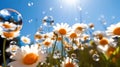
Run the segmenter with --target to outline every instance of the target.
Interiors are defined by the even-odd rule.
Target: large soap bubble
[[[7,8],[9,9],[2,9],[0,12],[0,26],[3,30],[3,31],[7,32],[18,31],[22,28],[22,18],[21,14],[17,11],[13,9]]]

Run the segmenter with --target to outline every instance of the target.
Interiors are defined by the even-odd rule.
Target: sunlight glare
[[[67,5],[73,5],[77,3],[77,1],[75,0],[64,0]]]

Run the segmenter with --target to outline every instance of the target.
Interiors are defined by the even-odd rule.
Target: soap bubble
[[[0,25],[3,30],[3,31],[7,32],[18,31],[22,28],[22,17],[20,13],[13,9],[7,8],[9,9],[2,9],[0,12]]]
[[[46,24],[51,26],[52,25],[54,24],[54,20],[52,16],[46,16],[43,18],[43,22],[46,26]]]
[[[52,11],[54,9],[51,7],[50,6],[49,11]]]
[[[17,45],[17,42],[16,41],[12,41],[11,40],[10,45]]]
[[[63,7],[61,4],[60,6],[61,10]]]
[[[34,20],[32,19],[28,20],[28,22],[30,23]]]
[[[28,5],[29,7],[34,5],[34,3],[32,2],[28,2]]]
[[[99,55],[97,54],[93,54],[92,57],[94,61],[99,61],[100,59]]]

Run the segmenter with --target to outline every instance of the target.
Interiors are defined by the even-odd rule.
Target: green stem
[[[59,37],[56,37],[55,44],[54,44],[52,52],[52,56],[51,56],[52,58],[56,47],[57,39]]]
[[[53,48],[51,56],[51,58],[49,58],[50,66],[52,66],[51,63],[53,63],[53,56],[56,46],[58,36],[57,36],[54,44],[52,45],[54,45]],[[52,59],[52,60],[51,61],[51,59]]]
[[[3,44],[3,57],[4,67],[6,67],[6,60],[5,55],[5,51],[6,39],[4,39]]]
[[[61,54],[62,58],[63,61],[63,55],[64,51],[63,40],[63,36],[61,36],[62,38],[61,42],[62,50]]]
[[[73,44],[74,40],[74,39],[73,37],[72,41],[73,42],[71,43],[73,48],[74,44],[73,46],[74,42]]]

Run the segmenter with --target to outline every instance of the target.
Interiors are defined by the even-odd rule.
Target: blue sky
[[[78,22],[82,21],[87,24],[92,22],[93,23],[95,24],[95,29],[98,30],[104,30],[103,26],[100,22],[100,17],[103,17],[107,23],[107,27],[108,26],[112,23],[116,23],[120,21],[120,10],[119,3],[120,5],[120,0],[75,0],[78,2],[74,3],[70,3],[70,1],[74,1],[72,0],[40,0],[0,0],[0,10],[4,9],[5,8],[11,8],[16,10],[22,14],[23,20],[23,27],[20,34],[25,36],[29,34],[34,35],[37,30],[42,24],[42,20],[44,16],[53,16],[54,20],[55,20],[55,24],[58,23],[65,22],[71,25]],[[80,13],[79,7],[83,8],[82,9],[82,10]],[[33,36],[29,36],[32,38],[33,38]],[[82,19],[80,18],[82,15]]]

